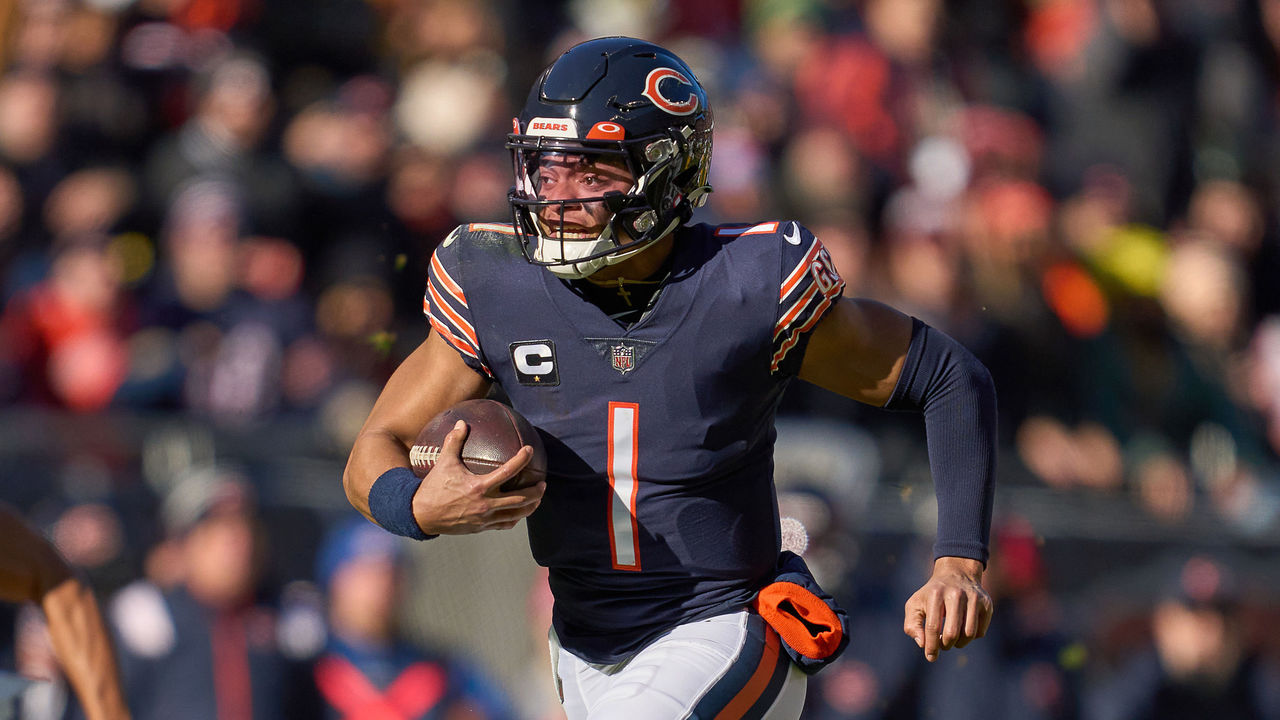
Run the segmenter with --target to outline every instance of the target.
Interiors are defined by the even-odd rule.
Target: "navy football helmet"
[[[515,185],[509,194],[515,229],[529,261],[546,267],[563,278],[581,278],[635,254],[688,220],[712,190],[707,181],[711,155],[712,113],[705,91],[687,65],[670,51],[646,41],[623,37],[607,37],[580,43],[563,54],[538,77],[506,143],[514,160]],[[552,200],[538,195],[538,166],[546,154],[601,160],[626,167],[635,181],[627,192],[609,192],[599,196]],[[563,220],[567,206],[601,202],[611,215],[604,229],[594,238],[566,231]],[[543,220],[552,205],[559,205],[559,224]]]

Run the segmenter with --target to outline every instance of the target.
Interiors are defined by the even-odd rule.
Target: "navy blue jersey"
[[[527,520],[535,560],[548,568],[555,600],[554,625],[562,646],[590,662],[617,662],[674,625],[740,608],[773,568],[779,552],[778,517],[772,475],[775,412],[783,390],[798,370],[808,333],[839,296],[844,286],[821,243],[796,222],[771,222],[749,227],[685,226],[676,231],[670,279],[645,317],[625,330],[553,274],[526,261],[509,225],[477,224],[458,228],[441,244],[432,260],[425,309],[432,325],[476,371],[502,386],[513,406],[545,434],[550,473],[541,507]]]

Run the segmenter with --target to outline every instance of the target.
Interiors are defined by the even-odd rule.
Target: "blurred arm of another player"
[[[40,534],[27,526],[17,512],[0,504],[0,600],[11,602],[35,602],[42,608],[57,657],[89,720],[128,720],[130,714],[124,700],[117,663],[112,645],[92,590],[78,578],[52,545]]]
[[[465,364],[457,352],[434,332],[397,368],[383,389],[354,444],[343,476],[344,487],[350,503],[368,518],[393,533],[424,540],[436,534],[465,534],[512,527],[537,508],[545,488],[545,481],[521,490],[498,494],[497,487],[520,472],[532,456],[531,448],[525,447],[503,465],[484,475],[472,474],[461,462],[460,455],[468,430],[463,422],[447,435],[435,467],[419,482],[409,469],[409,450],[420,431],[433,417],[461,401],[485,397],[490,383]]]
[[[802,379],[861,402],[893,410],[914,410],[924,414],[930,464],[938,499],[938,525],[932,576],[905,604],[904,632],[915,640],[930,662],[936,660],[940,651],[963,646],[986,633],[993,613],[992,601],[981,582],[985,566],[992,510],[997,435],[995,391],[989,372],[969,351],[945,334],[878,302],[845,298],[814,327],[799,375]]]

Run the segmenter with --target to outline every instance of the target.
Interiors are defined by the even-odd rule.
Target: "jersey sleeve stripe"
[[[815,283],[810,285],[795,303],[786,312],[779,320],[775,326],[774,339],[778,338],[787,328],[793,322],[797,319],[818,292],[818,285]]]
[[[445,339],[460,352],[468,356],[479,360],[478,353],[476,349],[468,343],[465,339],[458,336],[448,325],[432,314],[428,313],[427,318],[432,327]]]
[[[442,287],[464,307],[467,307],[467,301],[464,293],[461,287],[448,273],[436,254],[433,254],[431,260],[431,268],[434,274],[440,279]]]
[[[428,282],[428,290],[432,300],[433,307],[438,307],[453,327],[469,340],[473,348],[479,348],[479,343],[473,327],[445,301],[437,289],[435,282]]]
[[[793,332],[775,353],[771,362],[771,372],[776,371],[782,361],[803,335],[805,333],[812,329],[825,314],[832,304],[834,297],[838,297],[839,293],[829,296],[824,296],[823,300],[815,307],[814,311],[807,321]],[[843,283],[838,287],[843,288]]]
[[[812,244],[804,257],[789,274],[782,284],[780,291],[779,300],[785,299],[795,288],[805,276],[811,264],[816,257],[821,246],[819,242],[815,240]]]
[[[440,335],[440,336],[460,353],[466,356],[474,359],[478,363],[484,374],[490,378],[494,377],[493,373],[471,348],[467,346],[466,342],[452,333],[449,328],[434,317],[428,314],[428,320],[431,325]]]
[[[781,288],[779,302],[785,309],[775,326],[774,336],[775,350],[771,362],[771,372],[776,372],[792,349],[797,346],[806,334],[812,330],[833,305],[834,301],[843,293],[846,284],[836,271],[821,242],[815,239],[798,266],[789,273]],[[799,297],[787,306],[787,298],[798,293]]]
[[[458,337],[444,324],[435,317],[431,315],[427,315],[429,323],[436,332],[459,352],[469,357],[479,359],[474,351],[467,345],[465,341]]]

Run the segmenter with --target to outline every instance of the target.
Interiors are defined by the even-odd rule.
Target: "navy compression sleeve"
[[[994,492],[997,432],[996,394],[992,380],[985,366],[965,348],[947,335],[913,318],[912,339],[899,380],[885,408],[892,410],[922,410],[925,419],[928,454],[938,503],[938,524],[934,555],[968,557],[986,562]]]

